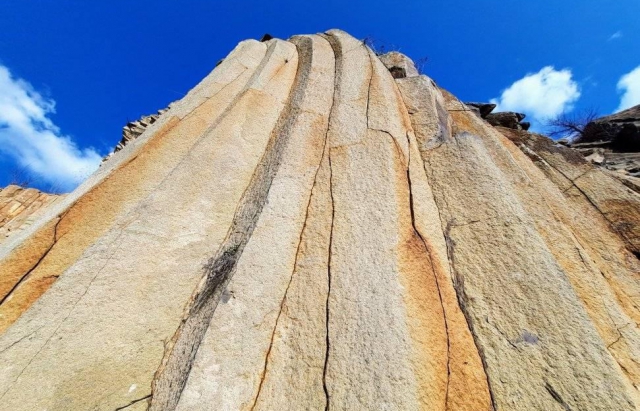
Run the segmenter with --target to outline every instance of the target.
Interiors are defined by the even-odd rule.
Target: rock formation
[[[581,137],[576,143],[603,142],[609,143],[614,150],[628,152],[640,152],[640,105],[636,106],[611,115],[600,118],[586,125]]]
[[[580,137],[567,145],[583,154],[587,160],[604,168],[611,171],[610,175],[616,178],[640,194],[640,105],[639,105],[618,113],[600,118],[586,125]]]
[[[640,195],[586,162],[575,150],[558,148],[540,135],[492,126],[428,77],[417,74],[407,57],[379,58],[364,43],[334,29],[326,34],[240,43],[211,74],[108,161],[77,190],[51,205],[38,220],[0,246],[0,269],[4,293],[0,310],[0,410],[434,410],[640,410],[640,281]]]
[[[10,236],[15,234],[33,222],[46,207],[63,196],[45,193],[32,188],[25,188],[15,185],[10,185],[4,188],[0,188],[0,245]]]
[[[531,125],[529,122],[525,122],[521,121],[527,116],[525,114],[513,112],[503,112],[493,113],[493,111],[496,107],[496,104],[490,103],[465,102],[465,107],[473,111],[479,116],[484,119],[490,124],[497,127],[504,127],[517,130],[523,130],[527,131]]]
[[[129,143],[140,136],[146,129],[148,127],[157,121],[160,116],[169,109],[161,109],[157,113],[146,116],[144,116],[138,120],[126,124],[123,128],[122,137],[120,141],[115,147],[113,152],[103,159],[103,162],[109,159],[114,154],[121,150]]]

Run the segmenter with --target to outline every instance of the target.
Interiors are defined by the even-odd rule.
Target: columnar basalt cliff
[[[323,34],[240,43],[210,75],[111,158],[78,189],[48,207],[40,218],[0,247],[0,271],[5,292],[0,307],[0,410],[401,410],[466,411],[500,410],[640,410],[640,260],[640,195],[585,161],[581,155],[526,130],[493,127],[472,109],[416,71],[411,61],[398,53],[380,58],[360,41],[336,29]]]

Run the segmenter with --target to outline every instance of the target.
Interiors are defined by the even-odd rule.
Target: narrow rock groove
[[[331,150],[329,150],[329,155],[330,185],[329,189],[330,193],[332,212],[330,233],[328,249],[327,274],[328,287],[327,291],[326,308],[326,346],[325,359],[323,369],[323,387],[326,399],[325,411],[329,411],[330,407],[330,396],[327,384],[327,375],[330,350],[330,336],[329,332],[330,318],[330,313],[329,308],[330,308],[331,282],[331,268],[332,246],[334,228],[335,214],[335,206],[333,192],[333,173],[331,163]]]
[[[449,395],[449,388],[451,377],[451,370],[450,366],[451,358],[451,354],[450,337],[448,321],[443,300],[442,293],[433,259],[434,257],[422,234],[419,231],[416,225],[414,207],[414,201],[410,171],[411,161],[411,144],[408,133],[407,135],[408,149],[407,170],[406,170],[409,193],[409,201],[411,220],[413,230],[423,244],[425,251],[428,255],[434,279],[438,292],[438,296],[442,312],[445,328],[447,347],[447,361],[446,365],[447,371],[447,380],[445,392],[445,410],[448,409]],[[401,156],[400,151],[397,155]]]
[[[327,146],[328,122],[325,134],[322,153],[320,157],[320,161],[316,169],[311,190],[305,212],[305,218],[298,242],[294,264],[292,273],[284,293],[272,333],[269,347],[265,357],[265,364],[262,373],[257,393],[250,410],[253,411],[257,405],[268,369],[270,356],[278,326],[291,284],[298,267],[298,259],[300,254],[300,250],[307,225],[314,190],[316,187],[317,178],[324,159]],[[311,41],[307,42],[308,38],[302,38],[301,41],[306,41],[302,45],[298,45],[298,51],[300,56],[306,52],[310,54],[311,58],[309,65],[312,61],[312,51],[308,49],[303,49],[310,46]],[[331,117],[331,106],[329,113],[329,121]]]
[[[329,191],[331,202],[331,220],[327,259],[327,295],[325,308],[326,318],[326,327],[325,358],[323,368],[322,382],[326,400],[325,411],[329,411],[330,407],[330,395],[327,383],[327,376],[330,352],[330,301],[332,281],[331,273],[332,253],[333,240],[335,216],[335,204],[333,192],[333,173],[331,157],[331,148],[329,148],[327,153],[329,170]],[[334,90],[334,96],[330,114],[329,123],[326,140],[328,140],[332,124],[331,120],[333,114],[335,102],[339,97],[341,80],[343,72],[342,66],[343,62],[343,52],[341,43],[330,34],[321,35],[328,41],[331,46],[334,53],[335,61]],[[330,141],[325,142],[331,147]]]
[[[311,65],[307,55],[303,54],[298,58],[298,70],[286,104],[272,132],[264,154],[254,173],[250,182],[241,199],[226,237],[219,249],[204,267],[204,275],[194,294],[178,329],[167,346],[165,355],[152,383],[152,394],[150,410],[174,411],[177,406],[197,352],[222,294],[233,274],[244,249],[252,234],[267,199],[271,184],[280,165],[284,150],[299,112],[299,105],[307,85]]]

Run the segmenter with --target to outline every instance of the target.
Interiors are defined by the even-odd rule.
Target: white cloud
[[[57,126],[50,120],[49,115],[55,112],[55,101],[45,98],[27,82],[13,76],[7,67],[0,65],[0,153],[11,158],[19,166],[38,179],[62,190],[70,190],[82,181],[100,165],[101,155],[92,148],[80,149],[70,137],[62,134]]]
[[[578,84],[572,78],[572,73],[570,69],[556,70],[552,66],[548,66],[535,73],[530,73],[515,82],[501,93],[501,97],[492,99],[492,103],[497,104],[495,111],[512,111],[525,113],[534,121],[541,122],[548,118],[555,117],[563,112],[573,110],[573,105],[580,96]]]
[[[622,31],[617,31],[617,32],[611,35],[608,40],[610,41],[618,39],[623,37],[623,35]]]
[[[617,89],[622,94],[620,104],[616,111],[620,111],[631,107],[640,104],[640,66],[635,68],[635,69],[621,77],[617,85]]]

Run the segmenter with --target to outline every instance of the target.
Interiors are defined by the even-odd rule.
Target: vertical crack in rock
[[[637,251],[636,251],[632,240],[628,238],[627,234],[616,228],[616,222],[611,220],[599,207],[594,201],[581,187],[576,184],[576,181],[594,170],[590,169],[584,172],[572,179],[558,168],[549,163],[524,144],[520,144],[519,148],[533,160],[541,162],[546,166],[556,171],[570,182],[571,186],[562,191],[564,193],[570,189],[575,187],[578,191],[604,219],[615,233],[620,236],[627,246],[626,248],[637,257]]]
[[[464,288],[464,277],[456,271],[454,249],[455,251],[455,242],[451,237],[450,233],[455,224],[455,218],[447,223],[446,227],[443,231],[449,263],[450,264],[454,287],[460,308],[465,318],[481,360],[489,391],[491,402],[492,410],[497,411],[496,401],[495,400],[491,380],[488,371],[488,366],[486,360],[486,356],[478,340],[477,332],[474,328],[474,324],[466,303],[468,298]]]
[[[451,370],[450,366],[451,360],[451,352],[449,327],[448,320],[443,300],[442,293],[436,270],[434,263],[434,257],[429,246],[422,235],[419,231],[416,225],[414,206],[414,201],[410,171],[411,161],[411,141],[407,132],[408,151],[407,168],[406,173],[409,192],[411,224],[413,229],[425,248],[425,251],[428,255],[434,279],[438,292],[438,296],[442,312],[445,328],[447,348],[447,360],[446,364],[447,374],[447,380],[445,392],[445,410],[448,410],[449,396],[449,388],[451,377]],[[400,151],[398,154],[401,155]]]
[[[317,178],[327,149],[328,132],[331,115],[333,108],[333,99],[329,112],[329,119],[325,133],[322,152],[318,166],[315,172],[310,195],[305,210],[305,217],[298,241],[295,258],[291,275],[283,296],[270,340],[270,344],[265,357],[265,362],[256,396],[250,410],[254,410],[258,402],[267,373],[270,357],[280,319],[282,314],[291,284],[298,267],[298,259],[300,255],[300,249],[307,226],[311,204],[313,196],[313,192],[316,187]],[[313,61],[312,40],[307,37],[300,37],[296,43],[300,59],[308,55],[308,63],[309,69]]]
[[[478,337],[473,325],[473,321],[466,305],[467,297],[464,288],[464,279],[457,271],[455,265],[455,257],[454,253],[455,247],[455,241],[451,238],[450,231],[455,225],[455,218],[448,222],[445,228],[442,214],[440,210],[442,206],[434,191],[433,198],[441,224],[441,229],[444,238],[449,266],[454,288],[460,309],[465,319],[481,361],[485,378],[487,383],[491,405],[491,410],[496,411],[498,410],[495,399],[491,381],[488,371],[488,367],[485,354],[478,340]],[[434,181],[434,175],[432,166],[429,157],[421,153],[425,167],[425,173],[430,181]],[[447,146],[443,144],[440,146],[433,149],[435,150]],[[459,147],[456,137],[454,137],[458,151]],[[427,173],[427,165],[431,172]]]
[[[298,61],[298,70],[286,104],[272,132],[264,154],[253,175],[239,203],[229,230],[225,239],[214,256],[204,265],[204,275],[191,298],[180,325],[172,338],[167,344],[164,357],[152,382],[152,393],[150,410],[172,411],[176,408],[185,385],[197,352],[222,294],[231,279],[241,255],[253,232],[267,199],[271,184],[280,165],[283,153],[300,109],[299,105],[307,85],[310,66],[308,56],[302,55]]]
[[[362,44],[367,52],[368,58],[370,65],[370,74],[367,89],[366,115],[366,123],[367,129],[370,129],[369,122],[369,112],[370,98],[372,81],[374,76],[374,68],[372,59],[371,55],[372,53],[370,49],[366,45],[364,40]]]
[[[332,126],[332,117],[334,113],[335,102],[340,93],[341,82],[343,71],[342,67],[344,54],[341,43],[331,34],[321,34],[330,44],[334,53],[335,63],[334,88],[334,93],[332,105],[329,118],[327,133],[325,140],[325,144],[329,144],[329,148],[327,152],[329,171],[329,191],[331,202],[331,222],[327,258],[327,295],[325,307],[326,319],[326,346],[324,363],[323,367],[322,382],[326,400],[325,411],[329,411],[330,407],[330,395],[327,383],[327,378],[330,350],[330,301],[332,281],[331,271],[333,239],[335,218],[335,202],[333,190],[333,171],[331,157],[331,147],[328,141],[329,137],[329,132]]]
[[[463,302],[461,302],[460,291],[456,287],[457,278],[458,276],[455,270],[455,263],[453,251],[455,243],[450,237],[449,232],[452,224],[455,220],[447,225],[445,230],[443,218],[441,211],[442,205],[433,190],[432,197],[438,216],[445,243],[448,262],[456,296],[461,310],[465,318],[466,322],[482,364],[491,402],[491,409],[495,411],[497,409],[488,373],[487,372],[487,366],[484,354],[481,350],[472,326],[470,317]],[[413,199],[409,169],[408,165],[407,174],[411,207],[411,216],[415,231],[422,241],[430,255],[430,261],[435,278],[442,307],[445,324],[445,328],[447,332],[447,372],[448,370],[445,398],[445,409],[448,409],[450,380],[451,372],[450,366],[451,358],[451,352],[448,320],[444,307],[444,303],[433,260],[433,256],[424,239],[415,226]],[[434,169],[431,163],[428,152],[432,150],[436,150],[444,146],[447,141],[443,141],[438,145],[429,149],[418,147],[423,164],[423,169],[428,181],[433,185],[434,177]],[[438,117],[441,123],[446,123],[446,121],[442,121],[442,115],[448,115],[447,111],[442,113],[438,109]],[[408,163],[410,166],[411,156],[411,145],[409,140],[408,159]],[[460,149],[457,139],[454,138],[458,152]],[[400,95],[403,100],[406,109],[407,105],[404,101],[404,97],[401,92]],[[410,116],[414,115],[407,109]],[[443,198],[444,204],[447,200]],[[414,122],[413,117],[411,122]]]
[[[109,256],[105,262],[95,275],[91,279],[84,291],[75,302],[74,302],[66,316],[62,319],[55,329],[42,345],[30,359],[29,361],[20,372],[16,378],[9,384],[8,384],[6,389],[0,396],[1,401],[11,389],[14,384],[18,381],[25,371],[29,368],[32,363],[48,345],[57,334],[58,331],[70,316],[71,316],[79,302],[84,298],[96,279],[102,272],[105,267],[112,259],[118,251],[120,247],[116,246],[113,252]],[[122,230],[118,235],[109,245],[109,247],[118,242],[122,234]]]
[[[330,407],[330,396],[326,379],[327,375],[330,350],[330,336],[329,332],[330,316],[329,306],[330,308],[331,282],[332,282],[331,273],[332,245],[334,229],[335,215],[335,203],[333,193],[333,173],[331,159],[331,149],[329,149],[328,161],[330,174],[329,183],[329,190],[330,194],[332,211],[330,233],[328,249],[327,274],[328,286],[325,313],[326,311],[326,346],[325,359],[323,369],[323,387],[326,399],[325,411],[329,411]]]
[[[58,240],[57,236],[57,232],[58,226],[66,214],[66,213],[57,217],[58,219],[54,225],[53,230],[52,240],[50,244],[33,266],[24,274],[20,278],[8,292],[5,296],[0,299],[0,306],[13,295],[14,291],[16,291],[30,276],[32,272],[36,270],[54,247]]]

